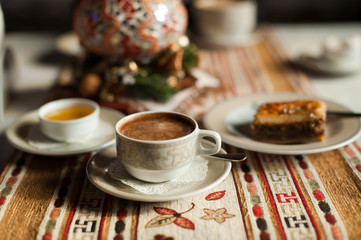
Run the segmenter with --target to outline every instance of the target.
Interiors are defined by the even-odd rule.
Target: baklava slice
[[[326,105],[324,102],[317,100],[294,100],[296,101],[276,102],[270,102],[262,104],[258,109],[251,124],[251,133],[254,140],[265,142],[285,144],[294,143],[298,143],[316,141],[323,141],[325,135],[326,113]]]

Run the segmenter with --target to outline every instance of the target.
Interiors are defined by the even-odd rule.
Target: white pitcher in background
[[[4,62],[3,63],[5,51],[4,48],[4,43],[5,27],[3,13],[1,6],[0,4],[0,89],[1,93],[0,98],[0,122],[3,121],[4,117],[4,112],[7,96],[7,89],[6,84],[4,80],[3,68]]]

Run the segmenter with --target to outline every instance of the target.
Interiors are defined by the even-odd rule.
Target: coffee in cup
[[[141,140],[156,141],[168,140],[178,138],[185,136],[189,134],[195,129],[195,125],[187,118],[181,115],[174,114],[161,112],[159,113],[153,113],[145,114],[134,117],[131,121],[127,121],[120,125],[118,129],[121,134],[128,137]]]
[[[142,112],[130,115],[118,121],[116,125],[116,141],[117,157],[123,165],[127,172],[134,177],[149,182],[162,182],[170,180],[183,175],[188,169],[195,157],[199,155],[211,155],[217,153],[221,147],[221,137],[217,132],[199,129],[196,121],[192,118],[184,114],[175,112],[171,112],[150,111],[148,112]],[[200,140],[206,137],[214,138],[215,144],[210,148],[203,147]]]

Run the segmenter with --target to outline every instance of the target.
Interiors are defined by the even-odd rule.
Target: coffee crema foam
[[[183,116],[170,113],[152,113],[148,114],[140,115],[124,123],[119,126],[118,130],[121,134],[131,138],[142,140],[155,141],[168,140],[182,137],[187,135],[191,133],[195,128],[195,127],[192,121]]]

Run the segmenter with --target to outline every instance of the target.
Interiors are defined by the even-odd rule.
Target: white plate
[[[89,161],[86,168],[88,178],[92,184],[101,190],[109,194],[120,198],[137,201],[148,202],[158,202],[175,200],[191,196],[205,191],[210,189],[225,179],[229,173],[232,165],[230,162],[219,160],[208,160],[208,169],[206,178],[203,180],[177,189],[167,193],[157,194],[148,194],[142,193],[124,184],[119,180],[112,178],[108,172],[109,167],[113,161],[117,161],[116,156],[116,151],[114,146],[102,150],[94,155]]]
[[[220,133],[224,142],[234,146],[249,150],[267,153],[278,154],[306,154],[326,151],[341,147],[357,139],[361,134],[361,123],[359,118],[344,118],[328,117],[325,129],[325,140],[322,142],[313,142],[298,144],[274,144],[261,142],[253,140],[250,136],[250,129],[249,125],[253,119],[253,116],[256,112],[257,106],[262,103],[272,101],[285,101],[303,99],[310,99],[315,97],[295,93],[283,92],[276,92],[278,93],[259,94],[233,98],[221,102],[212,108],[204,117],[204,123],[206,128]],[[345,107],[334,102],[324,99],[319,99],[325,102],[329,110],[351,111]],[[234,127],[238,125],[239,131]]]
[[[125,115],[116,110],[108,108],[102,107],[100,109],[100,122],[98,128],[95,130],[97,138],[93,139],[90,137],[81,142],[65,143],[60,143],[50,140],[46,140],[45,144],[52,147],[43,148],[28,141],[30,131],[40,131],[37,110],[32,111],[26,114],[10,126],[6,133],[7,138],[13,146],[23,151],[34,154],[54,156],[70,155],[84,153],[98,150],[109,146],[115,142],[114,133],[114,127],[116,122]]]
[[[352,62],[348,61],[343,63],[339,63],[330,61],[328,61],[320,57],[318,57],[303,55],[305,56],[300,56],[297,60],[296,58],[296,63],[305,68],[315,72],[320,73],[331,75],[345,75],[355,73],[361,70],[361,64],[357,61]]]

